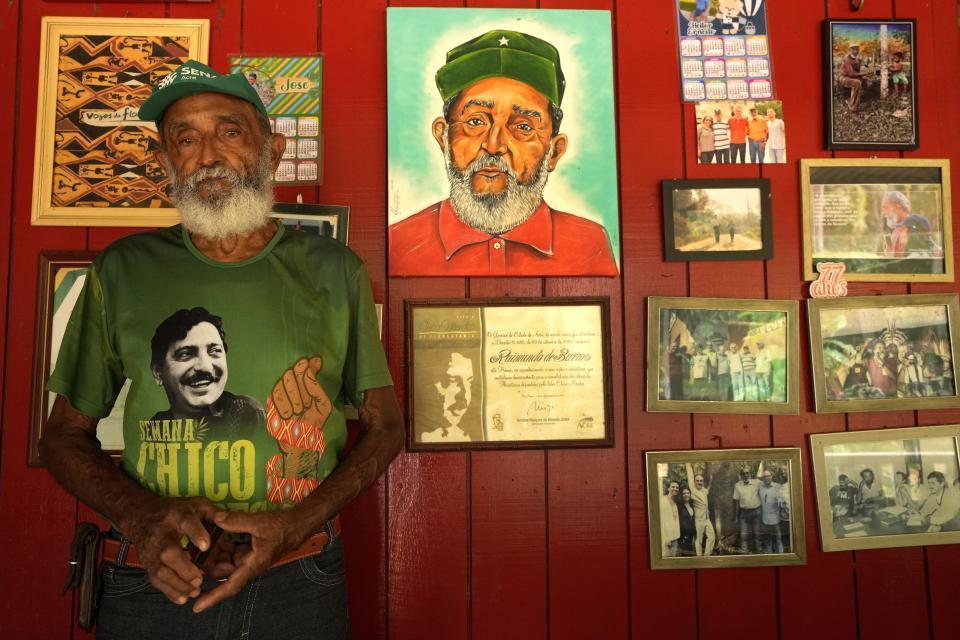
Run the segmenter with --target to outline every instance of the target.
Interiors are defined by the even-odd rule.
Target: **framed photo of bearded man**
[[[160,143],[154,122],[140,121],[138,111],[158,81],[189,59],[207,63],[209,19],[104,18],[42,17],[36,139],[31,224],[36,225],[83,226],[165,226],[180,220],[168,190],[167,173],[153,155]]]
[[[614,113],[611,22],[609,11],[391,8],[387,9],[389,274],[396,276],[616,276],[619,272],[619,221]]]

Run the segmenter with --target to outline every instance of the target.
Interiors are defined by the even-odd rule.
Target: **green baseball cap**
[[[555,47],[542,39],[515,31],[493,30],[447,51],[446,64],[437,71],[435,80],[443,100],[446,101],[480,80],[493,77],[507,77],[527,84],[541,93],[555,106],[560,106],[566,83],[560,65],[559,53]]]
[[[139,118],[143,121],[158,121],[168,106],[180,98],[203,92],[215,92],[230,95],[251,103],[264,117],[268,117],[265,107],[255,90],[242,74],[221,74],[204,64],[193,60],[189,60],[161,79],[153,88],[153,94],[139,108]]]

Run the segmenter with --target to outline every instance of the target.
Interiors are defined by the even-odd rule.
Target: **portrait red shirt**
[[[391,226],[389,230],[389,273],[395,276],[544,276],[587,275],[616,276],[618,270],[603,226],[584,218],[552,209],[543,201],[530,218],[512,229],[499,235],[492,235],[465,224],[456,214],[449,200],[445,200]]]
[[[733,144],[745,144],[749,125],[747,118],[733,116],[728,120],[730,133],[730,142]]]

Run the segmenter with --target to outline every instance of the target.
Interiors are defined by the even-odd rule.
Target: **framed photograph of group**
[[[799,357],[798,301],[707,298],[681,298],[649,297],[648,302],[647,390],[647,410],[698,413],[797,414],[799,409],[798,383]]]
[[[823,25],[825,144],[828,149],[916,149],[919,143],[917,96],[916,20],[826,20]]]
[[[56,395],[46,391],[46,383],[55,366],[66,326],[84,284],[88,270],[96,254],[91,252],[75,251],[71,252],[41,252],[39,264],[36,326],[30,411],[30,438],[28,464],[32,466],[41,465],[38,444],[43,432]],[[129,381],[122,390],[110,415],[97,423],[97,435],[103,449],[113,455],[118,455],[123,446],[122,422],[124,405]]]
[[[178,222],[177,212],[167,191],[168,177],[154,155],[159,142],[154,122],[139,121],[139,107],[151,94],[152,86],[188,59],[207,62],[209,19],[104,18],[106,17],[42,17],[33,200],[31,223],[36,225],[97,226],[164,226]]]
[[[820,434],[810,435],[821,539],[824,551],[837,551],[960,543],[960,450],[958,444],[960,425],[947,425]]]
[[[724,180],[667,180],[662,182],[665,252],[666,261],[767,259],[772,257],[773,249],[770,186],[769,179],[728,179]]]
[[[646,461],[651,569],[720,568],[806,564],[806,553],[803,500],[803,473],[799,448],[767,448],[646,452]]]
[[[613,445],[609,343],[609,301],[605,298],[568,298],[546,301],[542,299],[439,300],[406,302],[409,430],[408,449],[413,450],[609,446]]]
[[[921,294],[911,295],[809,299],[808,306],[814,394],[817,412],[841,412],[925,409],[960,407],[956,381],[959,306],[957,294]]]
[[[844,263],[844,277],[850,281],[907,282],[954,282],[953,261],[950,172],[950,160],[887,159],[801,159],[803,218],[804,273],[806,280],[815,280],[818,275],[816,265],[821,262]]]

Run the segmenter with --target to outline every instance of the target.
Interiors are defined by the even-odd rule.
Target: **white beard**
[[[261,149],[254,175],[243,175],[224,165],[200,168],[187,178],[181,178],[168,163],[167,169],[171,179],[171,193],[175,199],[184,226],[189,232],[211,240],[221,240],[234,235],[244,235],[261,227],[269,221],[274,203],[271,180],[272,147],[267,140]],[[229,190],[213,186],[206,197],[201,195],[199,187],[202,181],[208,178],[224,178],[230,186]]]
[[[552,154],[552,143],[538,166],[531,182],[527,184],[520,183],[516,171],[500,156],[495,156],[481,150],[476,159],[463,171],[458,170],[452,160],[448,132],[444,152],[447,174],[451,185],[450,199],[457,216],[468,225],[492,235],[505,233],[528,219],[540,205],[543,191],[548,179],[548,160]],[[471,185],[473,173],[491,165],[507,173],[507,188],[500,194],[475,194]]]

